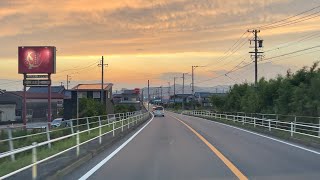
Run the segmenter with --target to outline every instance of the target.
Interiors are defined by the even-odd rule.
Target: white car
[[[54,119],[51,123],[51,127],[61,127],[59,126],[64,127],[65,127],[69,126],[69,122],[65,121],[64,118],[58,118]]]
[[[159,107],[156,107],[153,111],[154,116],[160,116],[164,117],[164,108],[161,106],[157,106]]]

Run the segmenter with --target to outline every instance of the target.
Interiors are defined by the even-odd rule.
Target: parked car
[[[54,127],[52,128],[57,127],[66,127],[70,126],[70,122],[67,121],[63,118],[58,118],[54,119],[51,123],[51,127]]]
[[[153,112],[154,116],[160,116],[164,117],[164,108],[161,106],[159,106],[155,108]]]

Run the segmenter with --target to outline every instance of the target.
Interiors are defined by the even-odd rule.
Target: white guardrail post
[[[294,130],[292,131],[296,132],[296,127],[297,117],[295,115],[294,120]]]
[[[107,119],[108,127],[110,127],[110,120],[109,115],[107,115]]]
[[[128,130],[130,127],[130,118],[132,117],[128,116],[127,121]]]
[[[254,117],[254,127],[256,127],[256,117]]]
[[[37,164],[35,164],[37,161],[37,151],[36,146],[37,148],[37,144],[38,143],[34,142],[31,144],[33,145],[32,152],[32,162],[34,165],[32,167],[32,179],[35,180],[37,179]]]
[[[77,120],[77,128],[76,128],[78,131],[79,127],[79,118],[75,119]]]
[[[320,116],[318,122],[319,122],[318,125],[319,123],[318,128],[318,136],[320,136]]]
[[[123,116],[121,120],[121,130],[123,133],[124,128],[123,130],[124,126],[124,123],[123,122],[125,118],[125,114],[123,114]]]
[[[292,137],[293,135],[293,122],[290,122],[291,128],[290,129],[290,133]]]
[[[115,124],[116,120],[113,120],[112,127],[113,136],[115,136]]]
[[[49,141],[48,146],[48,148],[51,148],[50,136],[49,125],[50,124],[47,124],[46,129],[47,141]]]
[[[102,126],[101,121],[101,116],[98,117],[99,125],[99,144],[103,143],[102,142],[102,136],[101,138],[102,134],[102,129],[101,124]],[[107,118],[108,118],[108,117],[107,116]]]
[[[10,151],[13,151],[14,149],[14,147],[12,139],[12,131],[11,127],[8,127],[7,129],[8,133],[7,131],[8,135],[9,143],[9,147]],[[11,155],[11,160],[14,161],[15,161],[15,154],[11,154],[10,157]]]
[[[79,145],[80,143],[79,130],[77,130],[76,135],[76,152],[77,158],[79,156],[80,152],[80,146]]]
[[[268,123],[269,131],[271,131],[271,121],[272,120],[268,119]]]
[[[90,128],[89,121],[88,117],[86,118],[87,126],[88,134],[90,134]],[[100,119],[100,116],[99,117]]]
[[[71,134],[74,134],[73,124],[73,120],[70,120],[70,124]]]

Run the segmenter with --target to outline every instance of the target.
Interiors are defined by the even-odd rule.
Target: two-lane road
[[[237,129],[202,119],[166,112],[166,117],[156,117],[130,141],[126,141],[127,145],[119,149],[114,152],[108,151],[93,159],[85,165],[63,178],[66,179],[77,179],[83,177],[88,177],[88,179],[134,179],[138,180],[145,179],[220,179],[235,179],[239,178],[260,179],[320,179],[320,155],[315,153],[311,152]]]

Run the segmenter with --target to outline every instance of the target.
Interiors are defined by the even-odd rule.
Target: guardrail
[[[9,147],[9,151],[4,152],[0,153],[0,164],[7,161],[4,160],[10,157],[11,161],[14,162],[18,160],[15,156],[17,154],[26,153],[22,155],[31,155],[32,159],[31,163],[24,166],[0,177],[0,179],[7,178],[15,174],[25,170],[32,167],[32,177],[34,180],[37,176],[37,164],[38,164],[53,158],[66,152],[73,149],[76,149],[76,155],[79,156],[80,152],[80,146],[93,140],[98,139],[100,145],[102,142],[102,137],[107,134],[112,133],[113,136],[115,136],[115,131],[121,129],[122,133],[124,130],[124,126],[128,129],[140,121],[145,120],[151,116],[149,112],[142,113],[142,111],[135,111],[137,112],[123,113],[113,114],[101,116],[87,117],[86,118],[72,119],[67,121],[71,124],[70,127],[49,130],[47,127],[45,132],[16,137],[12,137],[11,127],[8,131],[9,139],[0,140],[0,146],[7,144]],[[52,148],[53,144],[61,141],[69,141],[66,143],[71,143],[72,145],[61,151],[53,154],[49,156],[42,159],[37,156],[37,149],[39,150],[45,151]],[[15,148],[14,143],[15,140],[20,140],[27,138],[36,139],[36,137],[41,135],[46,137],[38,138],[41,142],[34,142],[23,147]],[[54,133],[67,130],[68,132],[67,134],[59,137],[52,137]],[[87,133],[85,137],[83,133]],[[80,123],[84,121],[86,123]],[[83,141],[81,143],[81,137]]]
[[[234,115],[230,114],[218,113],[207,111],[183,111],[182,114],[202,117],[213,118],[230,121],[237,122],[244,124],[250,124],[254,126],[255,127],[260,127],[267,128],[271,132],[273,128],[274,129],[282,131],[289,132],[291,137],[295,134],[299,134],[312,137],[319,138],[320,138],[320,121],[319,122],[318,124],[312,123],[306,123],[294,121],[289,122],[287,121],[282,121],[278,119],[268,119],[264,117],[265,118],[254,117],[243,115]],[[317,118],[320,120],[320,118],[316,117],[313,118]]]

